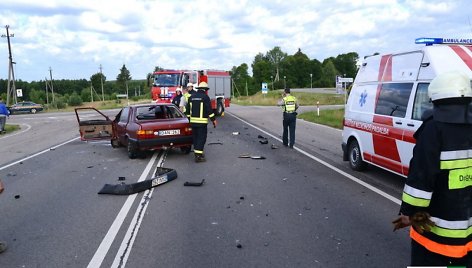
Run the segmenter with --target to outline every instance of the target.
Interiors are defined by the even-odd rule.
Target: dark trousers
[[[284,111],[283,116],[283,138],[282,138],[284,146],[289,146],[293,147],[295,142],[295,138],[296,118],[296,113],[285,113]],[[290,143],[288,143],[288,135],[290,139]]]
[[[203,155],[203,151],[205,143],[206,143],[207,135],[207,124],[192,124],[193,143],[195,156],[196,155]]]
[[[411,265],[414,266],[457,266],[472,267],[472,253],[469,252],[469,254],[462,258],[455,258],[442,255],[431,252],[424,247],[420,244],[413,240],[412,239],[411,248]]]

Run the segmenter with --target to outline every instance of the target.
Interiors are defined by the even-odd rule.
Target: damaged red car
[[[143,151],[150,150],[172,148],[180,148],[182,152],[187,153],[191,152],[192,140],[192,130],[187,118],[175,105],[166,103],[158,104],[134,105],[122,108],[113,121],[101,111],[91,108],[76,108],[75,111],[79,126],[80,136],[82,140],[100,140],[109,139],[113,148],[122,147],[127,147],[128,156],[132,159],[143,155]]]

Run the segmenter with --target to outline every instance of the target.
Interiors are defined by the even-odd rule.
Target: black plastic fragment
[[[223,145],[223,143],[221,142],[211,142],[206,145]]]
[[[258,141],[262,144],[268,144],[268,140],[260,140]]]
[[[135,183],[127,184],[124,183],[120,184],[105,184],[102,189],[97,193],[99,194],[125,195],[128,195],[144,191],[149,189],[160,185],[173,180],[177,178],[177,173],[174,169],[158,167],[154,177],[150,179]]]
[[[267,139],[267,138],[261,135],[258,135],[258,138],[261,139]]]
[[[204,184],[205,180],[206,179],[202,179],[202,181],[200,182],[188,182],[188,181],[184,183],[184,186],[202,186]]]

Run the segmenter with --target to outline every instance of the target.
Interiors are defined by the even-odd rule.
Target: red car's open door
[[[114,128],[113,121],[107,116],[93,107],[85,107],[81,108],[75,108],[75,111],[79,126],[79,129],[81,140],[110,140],[115,138]]]

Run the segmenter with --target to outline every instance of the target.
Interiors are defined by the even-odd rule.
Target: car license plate
[[[158,131],[158,135],[161,136],[176,135],[180,135],[180,130],[178,129],[174,130],[162,130]]]

